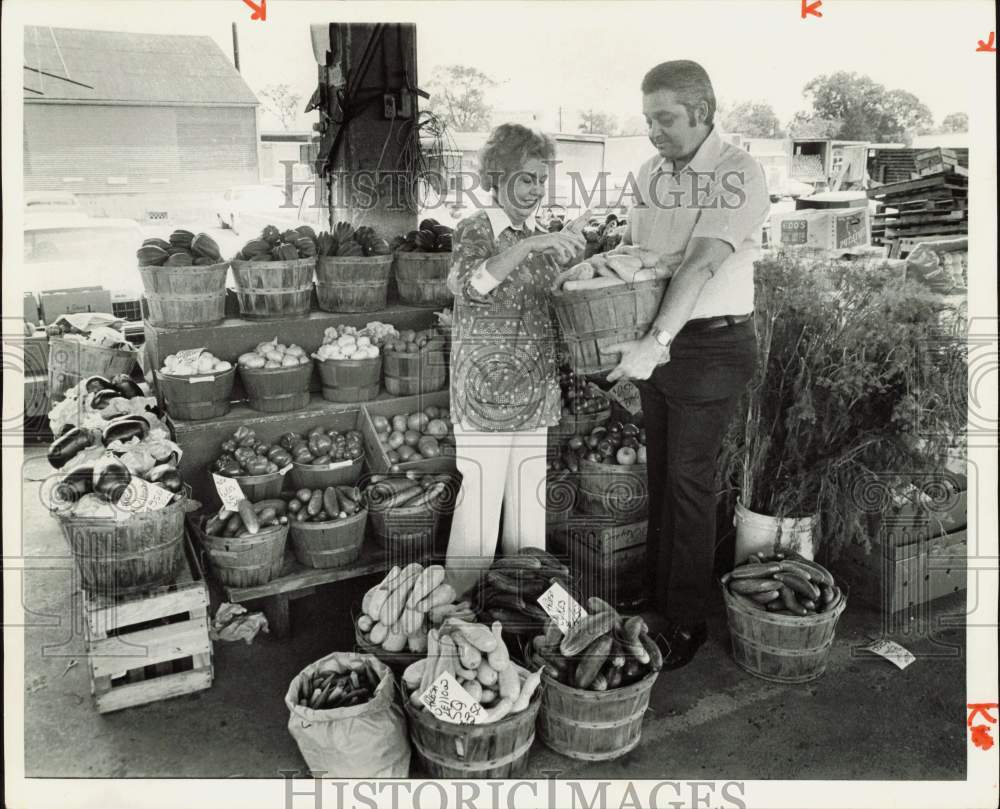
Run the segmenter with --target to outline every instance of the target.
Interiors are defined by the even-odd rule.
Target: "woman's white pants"
[[[547,462],[546,452],[547,428],[518,432],[482,432],[466,430],[456,423],[454,428],[456,447],[456,464],[463,477],[461,493],[456,504],[447,551],[446,566],[448,577],[460,595],[476,582],[479,576],[493,561],[502,507],[503,525],[500,546],[502,555],[510,555],[527,546],[545,548],[545,485]]]

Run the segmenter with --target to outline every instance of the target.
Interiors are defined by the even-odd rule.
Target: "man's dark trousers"
[[[690,626],[703,622],[707,604],[714,591],[712,579],[716,532],[716,479],[718,456],[726,429],[753,372],[755,349],[753,319],[733,326],[696,332],[681,331],[671,345],[669,362],[656,368],[649,379],[638,382],[646,431],[649,508],[647,543],[647,593],[653,609],[671,621]]]

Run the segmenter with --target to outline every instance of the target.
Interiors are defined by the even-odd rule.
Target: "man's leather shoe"
[[[687,626],[679,624],[674,624],[664,633],[657,636],[655,640],[663,655],[663,669],[670,670],[683,667],[692,660],[697,651],[707,638],[707,626],[703,623],[693,626]]]

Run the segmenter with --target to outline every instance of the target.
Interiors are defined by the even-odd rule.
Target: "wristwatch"
[[[658,328],[654,324],[651,328],[650,333],[656,342],[665,349],[669,348],[674,338],[673,334],[667,330]]]

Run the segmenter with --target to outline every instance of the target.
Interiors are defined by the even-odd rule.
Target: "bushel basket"
[[[606,351],[608,345],[637,339],[645,335],[658,312],[667,284],[666,280],[660,279],[588,290],[558,291],[551,294],[558,322],[570,351],[572,367],[579,376],[608,372],[617,365],[620,359],[620,353]]]
[[[302,522],[292,519],[289,523],[289,532],[295,557],[303,565],[312,568],[334,568],[348,565],[360,558],[367,521],[367,510],[363,510],[346,518],[321,522]]]
[[[248,319],[265,320],[298,317],[308,314],[310,309],[316,258],[302,258],[297,260],[259,262],[236,260],[231,262],[237,288],[236,292],[242,316]]]
[[[744,597],[730,593],[727,587],[722,586],[734,661],[744,670],[762,679],[784,683],[804,683],[818,678],[824,674],[837,623],[846,606],[847,596],[841,592],[840,601],[825,611],[804,616],[774,614],[758,608]]]
[[[310,359],[308,363],[279,368],[240,368],[240,376],[251,408],[264,412],[287,412],[303,408],[308,404],[310,396],[309,387],[314,365]]]
[[[371,257],[337,256],[322,256],[317,259],[316,270],[316,290],[319,308],[324,311],[338,313],[356,313],[376,311],[386,308],[388,287],[393,257],[388,255]]]
[[[543,695],[539,721],[539,733],[543,742],[554,751],[571,758],[588,761],[604,761],[619,758],[635,748],[640,743],[643,718],[648,706],[651,690],[659,672],[651,671],[643,679],[624,687],[600,691],[577,689],[559,682],[543,671],[542,677]]]
[[[447,285],[452,253],[443,253],[396,252],[395,257],[395,266],[396,280],[400,301],[405,304],[420,306],[449,306],[453,300],[453,296]]]
[[[149,321],[152,326],[168,328],[186,328],[213,325],[221,322],[225,316],[226,280],[229,262],[222,262],[207,266],[189,266],[179,267],[157,266],[143,266],[139,268],[149,309]]]
[[[382,354],[376,357],[363,359],[340,359],[316,360],[320,377],[323,398],[329,401],[349,403],[364,402],[376,399],[380,391],[382,371]]]
[[[226,415],[229,411],[231,396],[237,369],[233,366],[229,370],[214,374],[183,376],[175,376],[156,371],[155,376],[157,387],[167,412],[172,418],[187,420],[206,420]]]
[[[219,582],[229,587],[246,587],[263,585],[280,574],[283,566],[285,546],[289,529],[287,525],[278,525],[260,530],[257,534],[244,537],[215,537],[204,534],[204,519],[192,521],[198,537],[207,554],[212,571]]]
[[[137,595],[156,587],[172,583],[178,574],[184,559],[184,517],[189,500],[183,498],[159,510],[138,513],[120,521],[113,518],[81,517],[58,514],[54,515],[69,546],[80,574],[83,589],[93,595],[115,598]]]
[[[532,696],[527,708],[495,722],[482,724],[455,724],[438,719],[426,709],[416,708],[407,697],[403,699],[408,721],[413,751],[428,777],[434,779],[505,779],[518,776],[524,771],[535,734],[535,726],[543,696],[544,686],[540,686]]]

